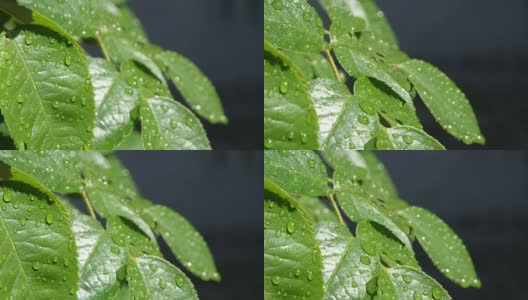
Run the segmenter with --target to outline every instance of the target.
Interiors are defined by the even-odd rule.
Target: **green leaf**
[[[467,144],[475,143],[484,144],[485,140],[480,131],[478,122],[468,100],[461,90],[443,73],[435,67],[421,60],[412,60],[399,65],[399,68],[404,71],[417,90],[426,105],[436,119],[445,130],[452,135]]]
[[[58,199],[51,194],[47,194],[25,183],[8,181],[0,183],[0,191],[2,200],[0,204],[0,281],[2,285],[2,295],[15,299],[75,299],[78,282],[77,254],[69,217],[65,209]]]
[[[339,46],[334,49],[337,58],[347,73],[353,77],[358,78],[364,76],[372,77],[384,83],[388,86],[407,103],[412,106],[412,99],[407,88],[408,83],[397,74],[398,70],[375,57],[360,45],[354,44],[355,45]]]
[[[387,200],[393,197],[397,197],[398,193],[394,184],[383,164],[381,161],[379,161],[374,152],[369,152],[365,151],[360,153],[367,167],[368,171],[366,179],[362,182],[362,188],[366,191],[371,193],[382,199]]]
[[[81,191],[81,169],[77,162],[78,158],[76,151],[48,151],[44,152],[30,151],[0,151],[0,160],[6,164],[14,167],[32,176],[52,191],[64,193],[69,193]]]
[[[195,112],[213,124],[219,123],[224,125],[228,122],[223,109],[222,104],[215,88],[210,81],[195,64],[178,53],[171,51],[158,51],[155,56],[155,61],[165,70],[165,74],[170,78],[188,104],[192,107]]]
[[[117,244],[122,245],[130,245],[142,253],[145,254],[163,257],[160,251],[157,243],[152,240],[144,233],[135,224],[128,220],[124,218],[118,217],[110,217],[107,221],[106,227],[108,231],[112,233],[112,238]]]
[[[481,284],[476,273],[470,256],[465,246],[462,241],[453,231],[450,227],[434,214],[422,208],[416,207],[410,207],[399,212],[408,222],[408,225],[412,227],[420,243],[438,269],[447,277],[463,287],[480,287]]]
[[[384,42],[397,47],[398,43],[396,37],[383,13],[375,3],[373,0],[320,0],[333,22],[338,22],[341,17],[338,12],[346,11],[351,15],[365,20],[367,30],[372,32],[379,36]]]
[[[330,165],[334,169],[334,173],[338,172],[342,174],[351,179],[358,180],[363,180],[368,172],[368,167],[366,162],[363,157],[359,151],[347,150],[328,150],[323,152],[324,157],[327,159]]]
[[[415,258],[413,253],[406,248],[404,244],[387,229],[380,225],[372,222],[364,221],[359,223],[356,229],[356,237],[363,243],[367,243],[374,247],[380,253],[389,257],[397,262],[398,264],[409,265],[419,269],[419,265]]]
[[[156,256],[144,255],[139,257],[130,257],[128,268],[130,294],[141,299],[162,299],[189,300],[193,299],[198,300],[197,294],[192,283],[185,275],[182,271],[165,260]]]
[[[408,237],[394,222],[391,217],[389,211],[385,209],[377,202],[373,196],[365,192],[357,182],[352,181],[345,175],[340,172],[334,172],[334,184],[338,202],[345,213],[352,221],[359,222],[366,220],[372,221],[382,225],[392,232],[410,251],[412,251],[412,247]]]
[[[156,76],[159,81],[165,83],[165,79],[161,70],[153,59],[149,55],[148,49],[146,48],[144,44],[135,42],[132,40],[119,34],[109,33],[101,36],[101,40],[112,61],[120,63],[130,60],[137,61],[147,68],[152,74]]]
[[[91,85],[85,81],[89,76],[87,59],[83,50],[76,44],[55,32],[40,26],[28,25],[19,27],[14,31],[10,33],[10,37],[0,36],[0,47],[4,50],[0,65],[5,69],[0,75],[0,81],[5,82],[0,87],[0,105],[10,132],[18,148],[23,149],[51,149],[55,150],[91,148],[93,136],[92,131],[94,116],[93,90]]]
[[[144,214],[150,216],[156,225],[156,231],[160,233],[174,254],[190,272],[202,279],[206,281],[210,280],[219,281],[221,276],[218,273],[211,253],[204,239],[194,227],[183,217],[169,208],[157,205],[148,208],[144,210]]]
[[[307,213],[314,224],[317,224],[323,222],[335,223],[339,223],[339,220],[335,212],[327,207],[323,203],[318,197],[306,196],[298,196],[296,199],[304,209]]]
[[[276,299],[285,294],[292,298],[296,297],[300,299],[304,297],[312,299],[321,299],[323,294],[323,283],[321,257],[313,226],[306,213],[295,200],[273,183],[265,179],[264,206],[264,218],[265,222],[264,235],[264,299]]]
[[[266,150],[264,153],[264,174],[266,178],[280,185],[283,189],[292,194],[311,196],[327,196],[330,192],[330,188],[327,183],[327,171],[325,165],[317,155],[312,151],[291,151],[279,150],[281,151]]]
[[[421,271],[409,266],[396,266],[398,267],[383,269],[379,277],[378,283],[380,299],[389,300],[412,299],[435,300],[450,300],[451,298],[441,285],[437,283],[434,279]]]
[[[97,13],[102,17],[98,20],[101,21],[97,25],[99,31],[105,33],[115,33],[143,43],[148,43],[148,38],[140,22],[132,11],[127,7],[123,5],[119,6],[111,5],[105,0],[95,0],[98,1],[105,1],[106,3],[102,5]]]
[[[160,149],[169,150],[207,150],[211,149],[207,136],[199,119],[190,111],[182,105],[172,99],[165,97],[154,97],[156,98],[143,99],[140,106],[141,115],[142,133],[145,149],[150,150]]]
[[[138,107],[140,97],[138,91],[129,86],[126,81],[110,62],[99,58],[90,58],[90,71],[95,94],[96,118],[94,132],[96,149],[111,150],[121,143],[132,131],[134,127],[134,121],[130,114]]]
[[[376,111],[382,114],[382,117],[388,119],[389,122],[394,124],[399,123],[415,127],[421,129],[422,126],[416,114],[414,106],[412,103],[406,103],[385,84],[372,78],[362,77],[355,81],[354,88],[354,94],[362,98],[370,99]]]
[[[370,100],[352,96],[345,85],[335,80],[329,79],[317,79],[310,83],[311,95],[314,100],[316,110],[318,115],[320,131],[320,139],[323,149],[364,149],[371,140],[376,136],[378,129],[378,118]]]
[[[445,147],[432,137],[420,129],[409,126],[402,125],[398,125],[393,127],[387,128],[382,127],[379,134],[377,142],[377,148],[381,150],[445,150]]]
[[[93,24],[95,17],[93,14],[95,13],[94,9],[97,8],[97,2],[90,0],[69,0],[65,1],[47,0],[16,0],[19,4],[50,18],[60,26],[65,29],[68,33],[77,37],[94,37],[96,29]]]
[[[376,290],[372,291],[367,288],[367,283],[375,277],[379,271],[380,267],[379,260],[375,252],[365,251],[363,246],[358,239],[351,239],[348,244],[342,256],[338,262],[327,284],[325,294],[323,299],[327,300],[336,299],[368,299],[370,295],[374,294]]]
[[[323,268],[323,278],[326,286],[328,284],[330,279],[346,253],[347,248],[354,238],[346,225],[336,222],[322,221],[315,224],[316,238],[319,242],[320,250],[322,258]]]
[[[109,299],[118,293],[121,283],[125,278],[118,276],[120,269],[125,268],[126,260],[126,250],[123,243],[116,238],[109,232],[104,230],[96,220],[86,215],[79,215],[75,217],[72,227],[78,247],[79,257],[79,275],[80,281],[77,295],[79,299]]]
[[[140,132],[136,131],[132,131],[130,135],[123,140],[117,147],[115,150],[145,150],[144,147],[142,138]]]
[[[265,0],[264,5],[264,39],[272,43],[275,47],[306,52],[318,52],[326,48],[327,44],[324,38],[324,30],[321,19],[314,8],[305,0],[301,0],[294,2],[286,0]]]
[[[319,147],[317,140],[318,131],[317,116],[311,99],[309,94],[309,90],[300,70],[282,54],[265,41],[264,54],[264,126],[265,130],[264,135],[264,146],[268,149],[292,149],[296,150],[303,149],[318,149]]]

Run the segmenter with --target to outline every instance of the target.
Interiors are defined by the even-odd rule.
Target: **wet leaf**
[[[398,266],[393,268],[383,269],[378,280],[379,293],[382,299],[390,300],[409,299],[434,300],[450,300],[451,298],[441,285],[437,283],[434,279],[421,271],[409,266]]]
[[[445,150],[445,147],[432,137],[420,129],[418,129],[410,126],[400,125],[388,128],[381,128],[377,143],[377,148],[381,150]]]

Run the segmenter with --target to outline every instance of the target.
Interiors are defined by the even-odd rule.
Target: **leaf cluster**
[[[204,239],[186,219],[168,207],[157,205],[143,198],[138,192],[128,172],[112,154],[105,155],[92,151],[59,151],[25,152],[0,151],[0,299],[198,299],[197,292],[187,275],[164,258],[160,251],[158,238],[162,238],[184,268],[195,276],[205,281],[220,281],[212,255]],[[73,205],[73,201],[84,202],[90,215],[83,213]]]
[[[451,135],[466,144],[484,144],[485,140],[480,131],[477,119],[466,96],[447,75],[425,61],[411,58],[400,50],[397,40],[387,20],[373,0],[319,0],[331,22],[329,28],[325,28],[319,13],[305,0],[265,0],[264,76],[265,80],[265,133],[264,146],[268,149],[342,150],[346,149],[369,150],[441,150],[445,147],[434,138],[425,132],[417,116],[413,100],[418,94],[438,123]]]
[[[102,150],[125,149],[179,149],[183,150],[210,149],[210,143],[198,116],[213,124],[228,124],[218,95],[213,85],[196,65],[179,53],[161,48],[150,42],[139,21],[126,5],[126,1],[108,0],[0,0],[0,90],[1,130],[4,141],[1,148],[15,147],[22,150],[70,150],[91,149]],[[169,89],[168,80],[172,82],[192,110],[174,99]],[[89,56],[81,46],[97,44],[104,58]]]
[[[447,291],[434,279],[423,271],[415,257],[413,243],[418,242],[441,273],[461,287],[480,287],[480,282],[469,254],[464,244],[452,229],[438,217],[426,209],[410,205],[399,196],[387,172],[373,153],[337,150],[321,152],[330,169],[316,152],[308,151],[266,150],[265,154],[264,205],[264,299],[379,299],[396,300],[419,299],[451,299]]]

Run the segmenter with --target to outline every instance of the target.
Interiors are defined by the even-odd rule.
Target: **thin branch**
[[[336,202],[332,194],[328,195],[328,198],[331,203],[334,210],[335,211],[338,218],[341,224],[345,224],[343,219]]]
[[[340,75],[335,62],[331,53],[330,50],[325,50],[324,52],[331,66],[333,71],[336,78],[339,82],[342,82]]]
[[[103,42],[100,35],[97,35],[96,38],[99,45],[102,51],[104,56],[107,61],[111,61],[110,56],[106,48],[106,47]]]
[[[87,193],[84,191],[81,192],[82,198],[88,210],[91,217],[95,219],[96,219],[96,216],[93,208],[88,197]]]

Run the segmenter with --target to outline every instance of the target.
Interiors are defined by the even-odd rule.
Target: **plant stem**
[[[327,196],[332,205],[334,210],[335,211],[338,218],[341,224],[345,224],[343,219],[336,202],[333,196],[333,194],[331,194]]]
[[[336,78],[339,82],[342,82],[340,76],[340,75],[335,62],[331,53],[330,50],[324,50],[325,54],[328,60],[329,61],[333,71]]]
[[[96,38],[99,45],[102,51],[104,56],[107,61],[111,61],[110,56],[102,40],[100,35],[97,35]]]
[[[93,208],[88,197],[87,193],[84,191],[81,192],[82,198],[88,210],[91,217],[95,219],[96,219],[96,216]]]

